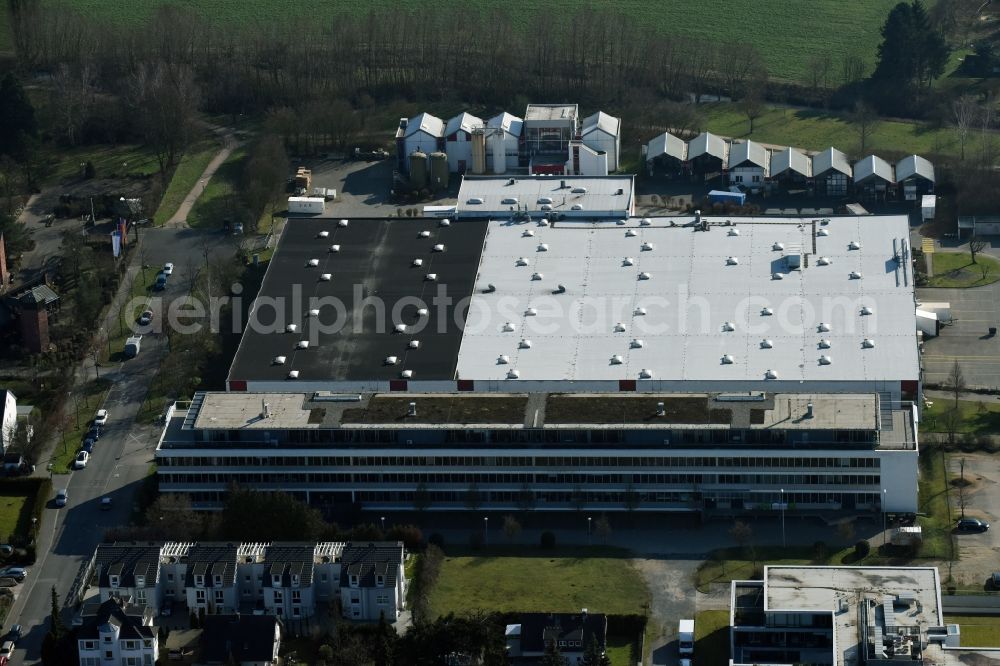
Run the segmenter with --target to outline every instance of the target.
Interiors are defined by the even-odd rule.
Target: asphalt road
[[[109,412],[109,422],[86,469],[53,477],[54,488],[68,488],[69,502],[65,508],[58,509],[50,502],[38,534],[39,559],[20,588],[7,624],[20,623],[25,632],[16,652],[14,663],[26,663],[38,659],[51,607],[51,589],[54,585],[63,603],[84,561],[90,557],[108,528],[129,524],[135,491],[149,471],[160,430],[156,427],[135,424],[134,420],[166,349],[165,335],[155,333],[144,337],[139,357],[102,370],[102,376],[112,378],[113,384],[104,406]],[[168,260],[176,265],[175,272],[163,296],[165,309],[172,300],[185,294],[190,284],[186,272],[202,269],[207,251],[211,257],[232,253],[234,246],[223,233],[174,228],[141,231],[145,262],[155,270]],[[106,496],[112,497],[112,510],[100,511],[100,499]],[[69,623],[74,612],[64,608],[64,620]]]
[[[939,336],[925,341],[923,354],[924,380],[930,383],[946,383],[955,361],[959,362],[966,384],[975,387],[1000,387],[1000,336],[988,336],[988,328],[1000,326],[1000,282],[982,287],[963,289],[922,288],[916,289],[918,300],[925,302],[949,302],[954,323],[943,328]]]

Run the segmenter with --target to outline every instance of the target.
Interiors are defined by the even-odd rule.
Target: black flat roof
[[[412,370],[414,380],[454,380],[462,333],[462,327],[474,285],[487,228],[486,220],[462,220],[443,227],[437,218],[350,219],[347,226],[340,226],[337,218],[291,219],[286,223],[270,263],[228,376],[230,381],[286,380],[291,370],[299,371],[297,381],[355,381],[399,379],[403,370]],[[395,332],[394,309],[408,328],[403,334]],[[364,303],[369,298],[382,300],[385,316],[373,305]],[[418,306],[428,308],[427,317],[418,317]],[[397,356],[397,365],[385,365],[388,356]],[[427,323],[420,331],[411,328],[422,319]],[[285,332],[288,323],[297,325],[296,332]],[[320,309],[319,318],[308,315],[312,308]],[[307,349],[296,348],[302,340],[310,341]],[[285,356],[284,365],[273,362],[276,356]],[[449,300],[436,303],[436,295],[446,295]],[[437,275],[436,282],[425,279],[430,272]],[[433,251],[435,244],[444,244],[444,251]],[[416,338],[420,348],[407,347]],[[422,259],[422,266],[413,266],[414,259]],[[320,278],[329,273],[329,282]],[[308,265],[315,258],[318,266]]]

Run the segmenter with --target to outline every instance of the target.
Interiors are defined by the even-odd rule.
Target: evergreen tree
[[[585,648],[581,666],[600,666],[601,652],[598,646],[595,636],[592,634]]]
[[[540,662],[540,666],[569,666],[568,661],[561,653],[557,645],[557,641],[554,639],[547,642],[545,651]]]
[[[943,37],[931,24],[921,0],[914,0],[909,4],[901,2],[891,10],[881,30],[882,42],[878,50],[878,63],[871,79],[884,85],[874,87],[876,94],[880,93],[883,109],[891,111],[912,101],[914,97],[927,89],[933,81],[941,75],[947,62],[948,48]]]
[[[50,631],[55,641],[60,642],[66,634],[66,629],[61,617],[57,592],[55,586],[52,586],[51,591]]]
[[[23,158],[28,142],[28,137],[37,137],[38,129],[34,109],[19,80],[11,73],[7,73],[0,82],[0,154],[7,154],[19,160]]]

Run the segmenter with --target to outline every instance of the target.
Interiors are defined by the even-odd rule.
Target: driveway
[[[945,384],[956,360],[960,365],[966,384],[971,387],[1000,387],[1000,336],[988,336],[989,326],[1000,326],[1000,282],[988,286],[964,289],[920,288],[916,290],[917,300],[925,302],[947,302],[951,304],[951,312],[954,323],[943,328],[939,336],[925,340],[923,359],[925,382]]]

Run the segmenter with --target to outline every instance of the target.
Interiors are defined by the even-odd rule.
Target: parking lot
[[[951,304],[952,324],[944,327],[938,337],[926,340],[922,359],[924,370],[924,380],[928,383],[946,383],[955,361],[959,362],[967,387],[1000,387],[1000,336],[989,336],[988,328],[997,326],[1000,321],[1000,282],[982,287],[963,289],[921,288],[916,290],[918,300],[928,302],[947,302]]]

